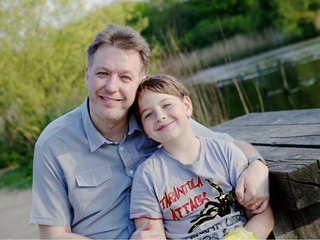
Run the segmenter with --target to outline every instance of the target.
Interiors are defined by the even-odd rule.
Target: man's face
[[[96,125],[103,122],[114,122],[124,120],[126,120],[129,108],[133,104],[136,91],[141,79],[142,62],[138,53],[133,51],[124,51],[118,48],[110,46],[101,46],[96,52],[92,61],[92,65],[87,67],[86,74],[86,87],[88,92],[90,107],[91,118]]]

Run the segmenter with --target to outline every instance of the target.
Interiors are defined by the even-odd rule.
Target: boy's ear
[[[192,107],[192,102],[189,96],[184,96],[183,98],[183,102],[185,107],[187,116],[188,118],[192,116],[193,106]]]

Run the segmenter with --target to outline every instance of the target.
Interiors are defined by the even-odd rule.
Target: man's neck
[[[108,140],[114,142],[120,142],[124,139],[126,134],[128,130],[128,123],[127,119],[124,121],[113,123],[106,123],[104,127],[100,131],[103,136]]]
[[[121,142],[124,138],[128,130],[129,126],[128,120],[128,116],[124,116],[122,119],[112,120],[107,121],[103,119],[96,115],[92,116],[92,114],[90,114],[91,119],[93,123],[96,128],[103,136],[105,138],[110,141],[115,142]]]

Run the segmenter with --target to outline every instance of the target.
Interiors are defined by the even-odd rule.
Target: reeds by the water
[[[162,60],[160,65],[158,61],[158,71],[164,72],[175,76],[182,80],[187,77],[202,69],[211,67],[217,64],[229,63],[244,56],[248,56],[266,49],[281,45],[285,42],[285,38],[281,33],[268,29],[258,35],[250,36],[238,35],[230,39],[215,42],[212,46],[190,52],[177,51],[178,47],[174,44],[176,54],[168,54]],[[229,112],[225,97],[218,86],[213,81],[209,84],[199,84],[195,83],[187,85],[193,102],[194,108],[193,114],[195,119],[208,126],[213,126],[229,119]],[[250,101],[245,91],[241,85],[241,78],[231,80],[237,89],[238,95],[245,113],[251,112]],[[260,91],[258,81],[255,81],[255,87],[260,106],[260,110],[264,112],[263,98]],[[170,37],[170,44],[175,41]]]

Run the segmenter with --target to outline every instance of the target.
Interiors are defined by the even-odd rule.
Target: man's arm
[[[238,200],[243,206],[250,210],[254,210],[254,213],[261,213],[267,206],[269,198],[269,191],[268,168],[262,162],[258,161],[252,161],[249,166],[241,175],[237,183],[236,192]],[[204,126],[194,120],[190,118],[190,122],[194,132],[197,136],[206,137],[212,137],[219,140],[224,141],[231,141],[241,149],[249,160],[256,156],[260,156],[257,150],[250,144],[244,141],[238,140],[233,139],[229,134],[223,133],[215,132]]]
[[[269,172],[268,168],[265,164],[260,161],[255,161],[255,160],[251,162],[246,170],[244,170],[237,182],[236,193],[238,202],[248,209],[253,211],[252,213],[256,214],[260,213],[264,211],[268,205],[269,199],[269,180],[268,176]],[[234,139],[233,142],[236,145],[242,150],[248,159],[252,159],[256,156],[260,156],[257,150],[250,144],[244,141]]]
[[[140,219],[135,219],[136,230],[132,235],[130,239],[166,239],[163,223],[162,219],[161,219],[160,219],[138,218]]]
[[[73,233],[71,232],[71,228],[69,227],[54,226],[44,225],[39,225],[39,231],[41,240],[42,239],[90,239],[86,237],[75,233]]]

